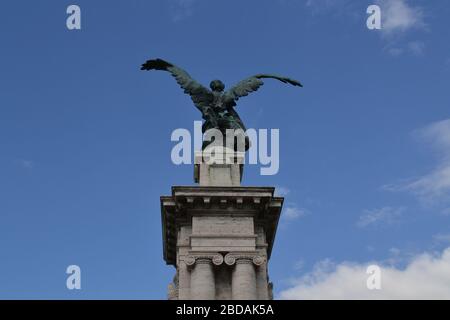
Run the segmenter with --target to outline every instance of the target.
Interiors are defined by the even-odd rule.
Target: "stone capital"
[[[251,263],[255,265],[255,266],[259,266],[263,265],[266,260],[265,257],[256,253],[248,252],[250,253],[229,253],[225,255],[224,260],[227,265],[231,266],[238,263]]]
[[[224,260],[222,254],[218,253],[191,253],[184,258],[184,263],[185,261],[186,265],[191,267],[193,266],[197,263],[211,263],[218,266],[222,264]]]

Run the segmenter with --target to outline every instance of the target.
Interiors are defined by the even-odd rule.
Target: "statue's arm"
[[[212,94],[209,89],[206,88],[199,83],[195,80],[184,70],[171,63],[161,59],[154,59],[146,61],[141,67],[141,70],[159,70],[168,71],[175,79],[185,93],[190,95],[194,103],[199,110],[203,112],[203,108],[204,108],[210,104],[212,100]]]
[[[250,77],[239,82],[225,93],[225,98],[229,101],[236,101],[240,98],[246,96],[250,93],[258,90],[264,83],[261,79],[265,78],[269,78],[276,79],[284,83],[290,84],[296,86],[302,87],[302,84],[296,80],[285,77],[275,75],[265,74],[257,74],[257,75]]]

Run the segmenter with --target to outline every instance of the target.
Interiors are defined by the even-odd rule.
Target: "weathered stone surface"
[[[232,272],[232,300],[253,300],[258,298],[256,288],[256,282],[255,267],[251,259],[241,258],[236,261],[235,266]]]
[[[220,147],[215,147],[214,150],[213,157],[211,157],[211,153],[202,151],[196,151],[195,156],[194,181],[199,183],[200,186],[239,186],[241,182],[245,154],[242,152],[235,152],[229,149]]]
[[[274,187],[253,187],[206,185],[199,186],[172,187],[172,196],[161,197],[161,209],[163,228],[163,240],[164,258],[167,264],[174,265],[177,269],[177,283],[172,284],[169,289],[171,299],[271,299],[271,288],[268,282],[267,267],[274,241],[277,226],[283,203],[283,198],[274,197]],[[213,180],[218,181],[215,176]]]
[[[216,269],[216,299],[219,300],[231,300],[232,296],[231,279],[231,273],[228,267],[226,266],[220,266],[222,267]]]
[[[190,298],[198,300],[214,300],[216,296],[215,283],[215,277],[213,269],[212,261],[209,259],[198,259],[195,264],[192,270],[191,275],[191,291]]]
[[[220,216],[194,216],[192,219],[192,235],[215,235],[219,234],[228,235],[254,235],[253,217],[225,216]]]
[[[191,236],[191,246],[192,250],[197,251],[215,251],[219,252],[230,251],[254,251],[256,246],[255,245],[255,237],[233,237],[207,236],[197,237]]]

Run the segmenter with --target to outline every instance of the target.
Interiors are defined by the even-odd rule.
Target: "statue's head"
[[[210,88],[214,91],[222,92],[224,90],[225,86],[220,80],[212,80],[210,84]]]

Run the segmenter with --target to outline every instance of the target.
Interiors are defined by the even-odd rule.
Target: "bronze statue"
[[[190,95],[195,105],[200,111],[205,122],[202,127],[202,132],[215,128],[220,130],[224,136],[227,129],[241,129],[245,132],[246,128],[234,108],[238,99],[245,96],[259,89],[265,83],[260,79],[267,78],[271,78],[276,79],[284,83],[288,83],[292,85],[302,87],[301,83],[295,80],[285,77],[267,74],[258,74],[243,80],[238,83],[228,91],[224,92],[225,85],[219,80],[213,80],[210,84],[211,91],[203,86],[192,78],[186,71],[162,59],[147,60],[141,67],[141,70],[162,70],[170,72],[185,93]],[[245,137],[245,150],[249,149],[249,142],[247,137]],[[207,144],[203,143],[203,150]]]

